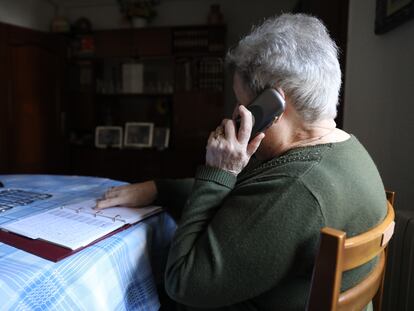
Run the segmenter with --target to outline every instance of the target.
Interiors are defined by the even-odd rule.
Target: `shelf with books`
[[[97,93],[96,96],[99,97],[117,98],[120,97],[120,98],[125,97],[144,97],[142,98],[149,97],[170,97],[174,95],[174,92],[164,92],[166,93],[161,92],[157,93],[158,92],[144,92],[142,93]]]
[[[106,60],[98,60],[96,70],[96,92],[99,94],[131,94],[154,93],[173,93],[173,74],[174,66],[173,59],[169,58],[142,59],[124,58],[113,58]]]
[[[107,177],[120,178],[111,171],[104,167],[104,162],[110,161],[112,156],[119,158],[117,166],[128,166],[128,161],[134,158],[138,161],[146,159],[148,150],[155,154],[160,151],[164,167],[175,167],[182,155],[189,164],[202,161],[206,136],[222,119],[224,104],[224,76],[223,63],[225,40],[225,26],[200,26],[161,27],[129,30],[98,31],[94,35],[96,47],[94,56],[83,59],[70,59],[70,75],[67,98],[72,106],[68,115],[69,140],[74,149],[73,156],[73,174],[89,174],[88,165],[77,163],[83,159],[98,171],[107,172]],[[160,174],[156,164],[147,166],[155,175]],[[149,161],[156,163],[159,159],[159,155],[149,157]],[[120,167],[119,171],[127,177],[126,169]],[[92,164],[93,157],[101,159]],[[139,178],[143,172],[134,172]],[[152,131],[152,141],[147,137]]]
[[[172,46],[173,54],[178,55],[194,55],[199,54],[210,55],[214,54],[223,55],[226,47],[225,42],[226,29],[225,25],[218,25],[214,26],[183,26],[172,28],[172,40],[173,42]]]
[[[182,91],[205,90],[210,91],[223,91],[224,83],[224,61],[222,57],[181,57],[176,59],[175,80],[175,91]]]

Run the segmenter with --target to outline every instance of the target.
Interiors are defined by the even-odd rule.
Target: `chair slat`
[[[377,226],[366,232],[351,238],[346,239],[346,233],[341,231],[330,228],[323,228],[321,231],[321,237],[319,251],[316,258],[309,299],[308,300],[307,310],[327,311],[348,310],[362,310],[370,301],[374,301],[374,310],[380,310],[382,299],[382,294],[384,279],[384,274],[386,259],[386,248],[394,230],[394,212],[393,208],[394,196],[394,192],[387,192],[387,215],[383,221]],[[343,272],[362,265],[368,262],[379,254],[379,260],[368,276],[352,288],[340,294],[340,290]]]
[[[380,256],[379,261],[375,267],[367,277],[360,283],[354,287],[340,294],[338,302],[338,311],[347,310],[362,310],[374,297],[380,286],[382,282],[382,274],[385,264],[385,254],[383,250]]]
[[[395,194],[395,192],[391,191],[386,191],[386,197],[388,201],[389,201],[392,206],[394,206]]]
[[[352,269],[365,263],[377,256],[387,244],[383,244],[384,238],[384,232],[386,232],[388,241],[392,233],[394,226],[394,221],[395,215],[391,204],[387,201],[387,215],[382,223],[367,232],[351,238],[346,239],[345,246],[343,269],[345,271]]]

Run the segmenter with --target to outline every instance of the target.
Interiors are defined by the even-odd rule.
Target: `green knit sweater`
[[[160,203],[173,209],[183,208],[181,218],[170,250],[166,269],[165,284],[167,292],[174,300],[193,309],[202,308],[226,310],[304,310],[307,298],[320,230],[324,225],[343,230],[350,236],[363,232],[377,224],[386,215],[386,200],[383,185],[377,169],[369,155],[355,137],[351,136],[347,141],[294,149],[279,157],[260,164],[251,164],[237,177],[222,170],[204,166],[197,171],[195,180],[173,181],[157,181]],[[343,277],[343,289],[348,288],[370,271],[371,264],[347,273]]]

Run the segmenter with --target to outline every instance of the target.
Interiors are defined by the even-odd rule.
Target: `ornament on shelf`
[[[223,24],[224,19],[220,9],[220,5],[218,4],[214,4],[210,6],[210,9],[207,20],[208,24],[214,25]]]
[[[61,16],[55,16],[52,21],[51,24],[51,31],[55,33],[69,33],[70,31],[70,24],[68,20],[65,17]]]
[[[160,0],[118,0],[118,5],[119,3],[121,13],[125,18],[131,22],[132,26],[136,28],[145,27],[149,23],[156,17],[157,13],[154,7],[159,4]]]

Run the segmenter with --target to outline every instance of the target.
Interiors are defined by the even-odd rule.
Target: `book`
[[[102,210],[94,210],[96,203],[94,199],[73,204],[54,208],[38,214],[4,224],[0,226],[3,232],[0,235],[0,241],[9,242],[4,238],[8,232],[28,239],[41,241],[65,248],[71,251],[77,251],[103,238],[144,219],[161,211],[161,207],[157,206],[151,206],[140,208],[115,207]]]
[[[122,66],[122,86],[123,93],[132,94],[136,94],[143,93],[143,82],[144,68],[143,64],[137,63],[124,63]]]

